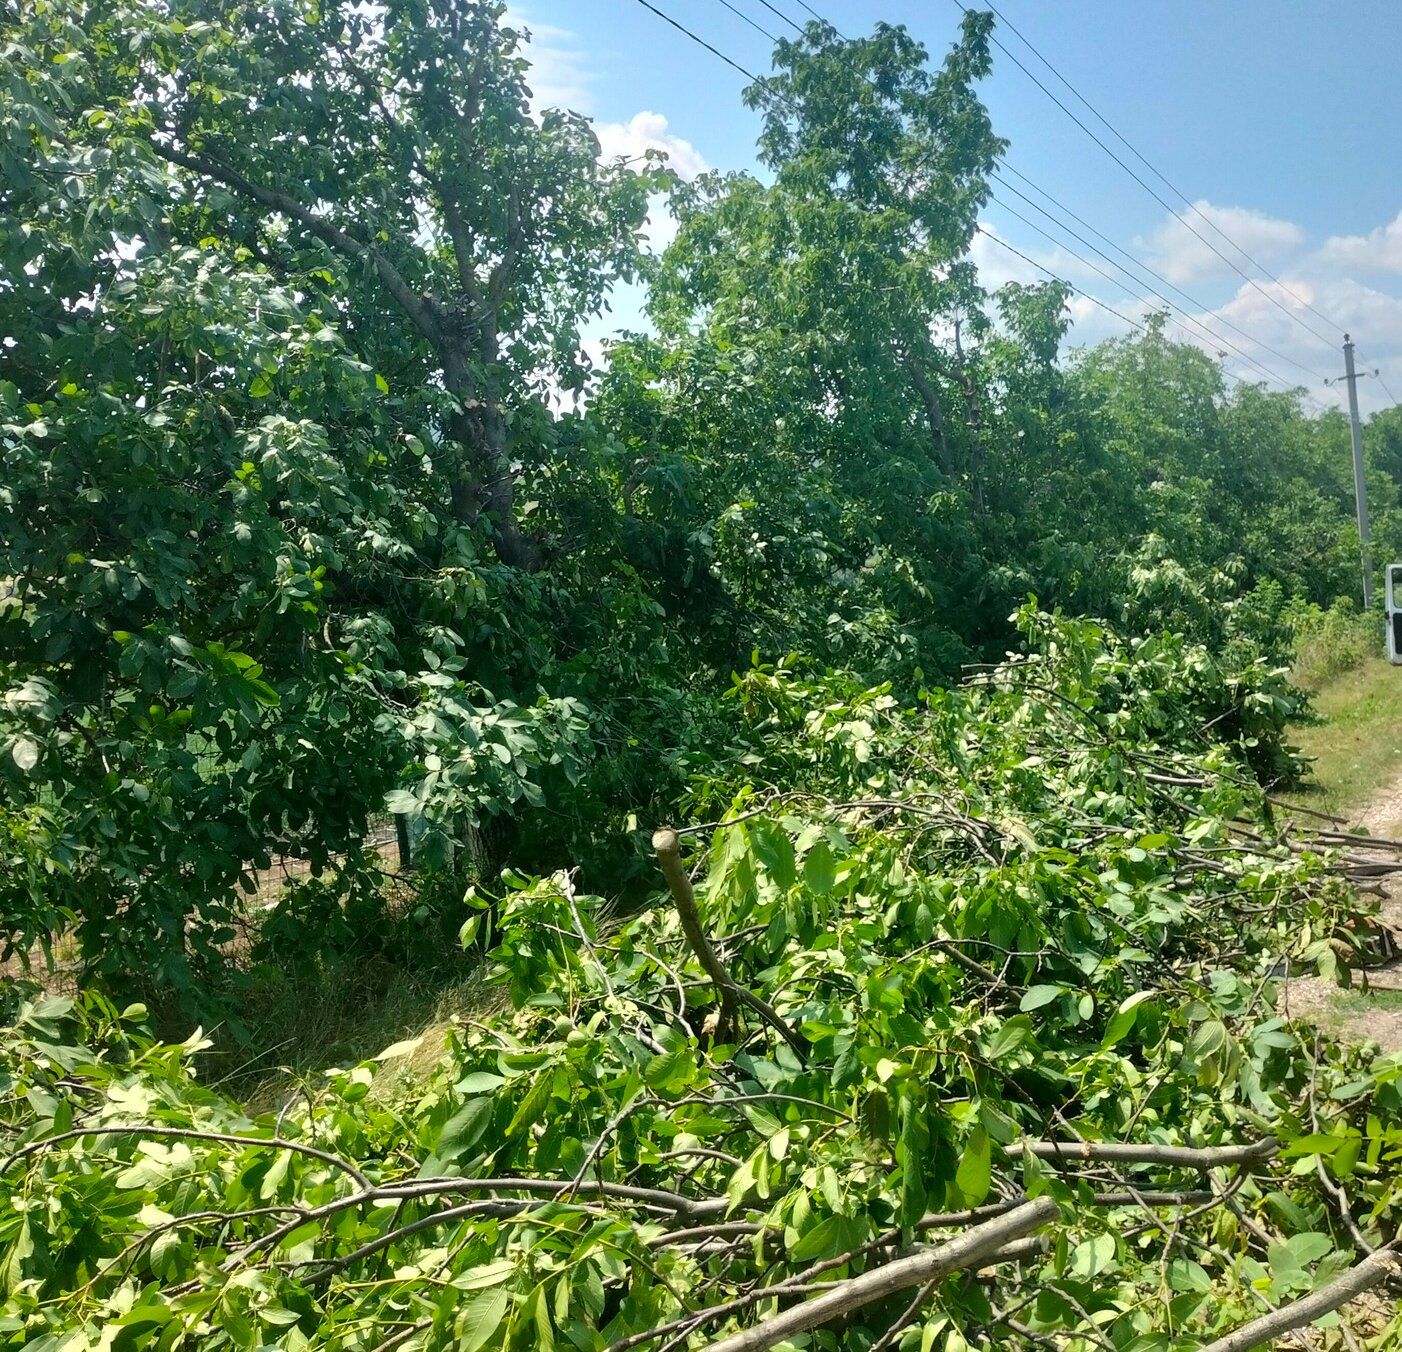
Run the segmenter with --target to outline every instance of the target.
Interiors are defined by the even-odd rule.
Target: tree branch
[[[1009,1147],[1010,1153],[1024,1148],[1037,1159],[1070,1164],[1091,1161],[1130,1164],[1158,1165],[1207,1171],[1215,1168],[1247,1165],[1264,1162],[1278,1153],[1278,1142],[1271,1137],[1244,1145],[1197,1148],[1165,1145],[1095,1141],[1024,1141]]]
[[[679,915],[686,938],[716,988],[720,1006],[721,1026],[733,1027],[736,1002],[744,1003],[755,1011],[780,1034],[797,1055],[806,1060],[809,1049],[804,1041],[769,1003],[733,979],[711,945],[700,920],[691,883],[681,862],[678,832],[665,826],[654,833],[652,841]]]
[[[153,143],[155,151],[170,162],[215,180],[242,196],[298,222],[316,237],[338,252],[350,257],[368,257],[374,264],[377,274],[406,315],[425,338],[436,346],[441,338],[441,327],[434,302],[414,290],[387,256],[375,245],[365,242],[314,212],[289,194],[259,184],[219,161],[170,146]]]
[[[67,1140],[108,1135],[123,1135],[146,1138],[196,1140],[224,1144],[287,1150],[309,1156],[329,1165],[350,1176],[367,1192],[373,1188],[367,1177],[349,1162],[331,1153],[306,1144],[277,1137],[261,1137],[146,1124],[98,1123],[56,1134],[27,1144],[0,1161],[0,1176],[4,1175],[14,1164],[50,1146]]]
[[[831,1290],[747,1329],[712,1344],[707,1352],[763,1352],[794,1336],[898,1292],[938,1280],[955,1271],[981,1265],[1011,1243],[1053,1220],[1058,1214],[1057,1204],[1048,1197],[1026,1203],[941,1245],[896,1260],[834,1286]]]
[[[1338,1309],[1358,1296],[1390,1279],[1402,1275],[1402,1263],[1395,1242],[1391,1245],[1378,1249],[1339,1277],[1300,1300],[1254,1320],[1222,1338],[1200,1347],[1199,1352],[1243,1352],[1269,1343],[1288,1333],[1305,1327],[1321,1317]]]

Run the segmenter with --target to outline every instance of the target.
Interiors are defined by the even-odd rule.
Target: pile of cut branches
[[[1402,1062],[1328,1045],[1275,1014],[1277,981],[1299,967],[1339,974],[1367,965],[1376,942],[1347,846],[1283,820],[1251,770],[1288,756],[1274,678],[1264,669],[1226,672],[1182,640],[1121,641],[1097,626],[1029,617],[1035,653],[905,711],[884,694],[762,670],[736,685],[755,732],[731,771],[697,784],[695,811],[722,802],[723,821],[656,834],[662,880],[653,905],[621,922],[568,876],[505,879],[500,896],[470,895],[464,942],[481,945],[496,998],[450,1028],[432,1070],[385,1086],[378,1062],[326,1071],[273,1116],[254,1118],[199,1082],[200,1040],[162,1045],[99,997],[24,1005],[0,1047],[4,1153],[0,1161],[0,1345],[35,1349],[576,1348],[599,1352],[829,1348],[1248,1349],[1319,1320],[1317,1346],[1382,1347],[1393,1338],[1402,1178]]]

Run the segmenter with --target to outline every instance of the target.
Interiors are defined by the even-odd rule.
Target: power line
[[[982,234],[1027,263],[1039,271],[1066,287],[1069,293],[1080,295],[1119,319],[1137,332],[1142,333],[1148,332],[1143,325],[1131,319],[1113,307],[1081,288],[1076,287],[1064,278],[1046,268],[992,232],[979,225],[975,225],[976,232]],[[767,85],[769,82],[748,69],[733,59],[728,56],[698,34],[653,4],[648,0],[638,0],[639,4],[680,32],[733,69],[744,75],[756,84]],[[769,33],[747,16],[741,13],[727,0],[719,0],[725,7],[746,20],[751,26],[755,27],[773,41],[779,41],[774,35]],[[1072,250],[1067,250],[1075,257],[1086,266],[1090,268],[1106,278],[1116,285],[1123,286],[1123,284],[1107,274],[1093,264],[1076,254]],[[1289,383],[1282,378],[1272,373],[1258,361],[1241,353],[1244,359],[1255,365],[1260,369],[1267,372],[1269,378],[1274,379],[1280,383],[1289,387]],[[840,32],[821,15],[809,5],[799,0],[805,10],[813,14],[818,21],[826,24],[841,36]],[[1037,230],[1047,238],[1051,238],[1037,226],[1006,205],[1006,203],[1001,203],[1002,208],[1008,211],[1022,220],[1032,228]],[[1239,381],[1241,378],[1222,367],[1219,362],[1218,367],[1227,378]],[[800,111],[794,103],[783,94],[777,95],[792,108],[797,112]],[[787,16],[782,15],[782,13],[774,9],[774,6],[767,3],[767,0],[761,0],[761,3],[766,3],[766,8],[773,10],[792,24],[793,20],[787,20]],[[1205,330],[1213,341],[1225,341]],[[873,83],[867,77],[862,76],[869,83]],[[1170,302],[1164,301],[1165,304],[1171,304]],[[1035,207],[1036,203],[1029,203]],[[1126,269],[1120,268],[1124,271],[1128,274]],[[1016,61],[1016,57],[1012,57],[1013,60]],[[1240,352],[1240,349],[1233,349]],[[1118,267],[1121,265],[1113,264]],[[1043,210],[1038,207],[1037,210]],[[1142,297],[1139,298],[1142,303]],[[1179,307],[1170,307],[1174,309]],[[958,4],[958,0],[954,1]],[[1011,57],[1011,53],[1007,54]],[[1046,195],[1050,198],[1050,194]],[[1095,246],[1087,246],[1093,248]],[[1161,301],[1164,298],[1160,297]],[[1056,199],[1049,199],[1054,201]],[[1095,250],[1099,253],[1101,251]],[[1250,341],[1257,341],[1253,339]],[[1106,256],[1101,254],[1102,257]]]
[[[803,26],[779,9],[769,0],[758,0],[761,5],[800,34],[804,32]]]
[[[1154,165],[1106,118],[1080,92],[1045,56],[1037,47],[988,0],[984,1],[1000,22],[1021,41],[1056,78],[1130,153],[1163,183],[1217,234],[1251,264],[1294,299],[1332,327],[1343,327],[1289,287],[1224,231]]]
[[[1091,139],[1185,228],[1204,244],[1250,286],[1277,307],[1293,321],[1331,349],[1335,347],[1335,342],[1304,321],[1242,269],[1199,231],[1150,184],[1128,164],[1078,116],[1036,75],[996,37],[992,36],[991,41]],[[951,0],[966,15],[971,12],[960,0]]]
[[[1225,316],[1218,313],[1174,283],[1136,255],[1125,249],[1077,214],[1052,194],[1012,166],[1003,161],[995,171],[1000,177],[1005,172],[1013,175],[1123,257],[1130,260],[1138,269],[1178,295],[1199,311],[1212,315],[1214,322],[1232,330],[1243,338],[1318,380],[1324,379],[1322,374],[1257,338]],[[1002,185],[1040,213],[1054,219],[1045,209],[1011,184],[1003,181]],[[1083,239],[1085,244],[1103,257],[1104,253]],[[1070,234],[1078,236],[1061,222],[1056,222]],[[1160,295],[1165,304],[1172,304]]]
[[[1399,402],[1388,386],[1381,372],[1380,364],[1366,357],[1361,351],[1357,351],[1358,358],[1362,365],[1366,368],[1370,366],[1374,368],[1371,373],[1378,380],[1381,387],[1395,405]],[[1365,368],[1364,374],[1368,374]]]
[[[1214,344],[1223,344],[1244,361],[1255,367],[1268,378],[1275,381],[1288,389],[1295,387],[1298,383],[1285,379],[1227,339],[1215,334],[1193,316],[1163,296],[1151,290],[1148,295],[1196,326],[1201,336],[1205,337]],[[1026,217],[1005,202],[997,202],[1001,208],[1040,234],[1055,246],[1062,249],[1081,264],[1115,285],[1126,289],[1124,283],[1084,257]],[[1125,268],[1072,232],[1068,231],[1077,239],[1140,285]],[[1146,297],[1130,292],[1141,304],[1150,304]],[[1181,320],[1171,320],[1195,338]]]
[[[765,28],[752,17],[741,10],[729,0],[716,0],[719,4],[771,41],[776,43],[779,39]]]
[[[1065,287],[1069,294],[1078,295],[1109,313],[1139,333],[1147,335],[1148,330],[1144,326],[1083,288],[1076,286],[1064,277],[1034,259],[982,225],[976,225],[975,231],[1017,257],[1050,279]],[[1225,378],[1240,384],[1247,384],[1244,378],[1228,370],[1218,362],[1217,368]],[[1319,401],[1307,395],[1306,400],[1319,412],[1323,407]],[[1287,392],[1292,392],[1299,387],[1291,387]]]
[[[1116,317],[1138,332],[1147,333],[1144,325],[1128,317],[1112,306],[1073,284],[1050,269],[1041,264],[982,225],[975,225],[975,232],[995,243],[1067,289],[1068,293],[1080,295]]]
[[[760,77],[722,52],[696,33],[654,5],[648,0],[636,0],[639,4],[715,56],[729,66],[755,83],[763,83]]]

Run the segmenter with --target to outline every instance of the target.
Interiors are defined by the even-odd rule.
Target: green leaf
[[[683,1047],[671,1052],[655,1056],[643,1067],[643,1078],[650,1088],[665,1094],[676,1094],[684,1092],[696,1078],[697,1068],[693,1054],[689,1048]]]
[[[1001,1024],[991,1039],[985,1044],[984,1053],[989,1060],[996,1062],[1001,1061],[1033,1036],[1030,1021],[1018,1015]]]
[[[454,1277],[451,1284],[460,1290],[483,1290],[497,1286],[509,1280],[518,1270],[517,1263],[510,1259],[502,1259],[466,1269]]]
[[[991,1186],[991,1141],[985,1128],[980,1124],[974,1128],[961,1155],[955,1178],[956,1185],[966,1205],[977,1206],[987,1197]]]
[[[796,874],[793,844],[787,832],[781,827],[760,817],[750,824],[750,834],[753,851],[767,872],[780,888],[787,889],[796,881]]]
[[[1203,1267],[1194,1261],[1180,1257],[1172,1259],[1168,1265],[1168,1273],[1169,1283],[1173,1290],[1180,1292],[1205,1293],[1211,1290],[1212,1285],[1210,1276]]]
[[[1198,1025],[1188,1043],[1186,1050],[1187,1057],[1194,1062],[1199,1062],[1213,1055],[1224,1047],[1228,1039],[1228,1033],[1224,1023],[1219,1019],[1209,1019]]]
[[[1019,1005],[1020,1010],[1024,1012],[1030,1012],[1046,1005],[1059,998],[1064,992],[1065,988],[1059,985],[1042,984],[1029,987],[1024,994]]]
[[[809,1263],[827,1259],[855,1248],[860,1242],[860,1228],[855,1220],[843,1215],[831,1215],[805,1233],[789,1247],[789,1258],[796,1263]]]
[[[493,1336],[501,1324],[511,1303],[511,1294],[498,1285],[493,1289],[485,1291],[460,1305],[455,1321],[455,1352],[479,1352]]]
[[[444,1124],[434,1145],[434,1153],[441,1158],[448,1158],[477,1144],[491,1122],[494,1114],[494,1104],[490,1098],[476,1098],[467,1103]]]
[[[803,879],[807,888],[818,895],[826,895],[833,890],[836,880],[836,862],[830,849],[825,841],[818,841],[808,852],[803,861]]]
[[[1100,1234],[1087,1239],[1078,1244],[1071,1254],[1069,1270],[1075,1277],[1087,1280],[1112,1267],[1116,1258],[1116,1241],[1111,1234]]]
[[[1131,1031],[1137,1019],[1140,1006],[1154,997],[1155,991],[1141,991],[1133,994],[1123,1001],[1110,1021],[1102,1040],[1102,1047],[1107,1049],[1117,1044]]]
[[[373,1059],[377,1062],[383,1062],[407,1056],[416,1051],[423,1041],[423,1035],[395,1042],[376,1055]]]
[[[538,1075],[518,1106],[506,1129],[505,1135],[509,1139],[518,1136],[538,1120],[550,1098],[554,1078],[553,1071],[547,1070]]]

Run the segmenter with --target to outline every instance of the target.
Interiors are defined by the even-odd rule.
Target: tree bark
[[[942,473],[949,477],[952,468],[950,463],[945,422],[937,391],[919,362],[907,355],[902,355],[901,362],[923,404],[929,426],[934,458]]]
[[[514,512],[514,478],[510,467],[505,413],[495,392],[473,377],[473,357],[484,370],[498,359],[494,304],[499,304],[511,263],[510,253],[495,267],[488,289],[490,300],[468,279],[464,296],[466,312],[446,307],[434,297],[416,291],[381,248],[314,211],[288,193],[257,182],[214,157],[182,148],[170,133],[170,143],[152,141],[153,150],[163,158],[202,177],[216,181],[257,207],[296,222],[309,234],[346,258],[368,258],[391,297],[436,355],[446,389],[460,405],[444,425],[447,436],[461,451],[456,463],[446,467],[453,516],[465,524],[476,524],[484,512],[490,515],[494,546],[503,563],[528,571],[539,569],[543,558],[538,542],[521,532]]]
[[[1402,1277],[1402,1262],[1395,1247],[1389,1246],[1373,1253],[1329,1283],[1302,1299],[1254,1320],[1222,1338],[1202,1346],[1199,1352],[1244,1352],[1270,1343],[1289,1333],[1303,1328],[1387,1280]]]
[[[1046,1197],[1022,1204],[1002,1216],[975,1227],[941,1245],[890,1262],[844,1282],[818,1296],[754,1326],[709,1345],[708,1352],[763,1352],[795,1335],[817,1327],[897,1292],[938,1280],[953,1272],[979,1266],[998,1255],[1004,1247],[1057,1218],[1057,1203]]]

